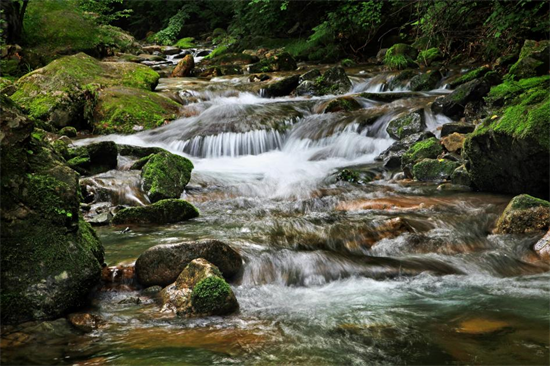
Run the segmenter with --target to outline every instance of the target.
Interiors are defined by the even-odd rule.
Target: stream
[[[220,77],[207,81],[194,78],[162,79],[156,91],[187,100],[183,117],[160,128],[127,136],[112,135],[76,141],[80,144],[108,140],[121,144],[161,147],[189,158],[196,167],[183,197],[198,207],[202,216],[191,221],[158,227],[100,227],[96,229],[105,247],[107,266],[130,266],[144,250],[156,245],[206,238],[222,240],[240,252],[244,259],[244,272],[231,283],[241,310],[232,316],[188,319],[160,312],[159,305],[131,280],[114,281],[95,292],[86,311],[101,316],[105,324],[85,335],[58,321],[30,324],[23,333],[32,333],[33,341],[2,349],[1,363],[88,365],[187,365],[232,364],[239,365],[506,364],[547,364],[550,356],[549,307],[550,277],[548,267],[537,261],[530,248],[540,236],[493,235],[491,229],[512,196],[485,193],[438,190],[436,184],[407,181],[384,169],[376,157],[394,142],[386,132],[386,124],[399,113],[423,109],[427,129],[439,135],[438,127],[451,120],[431,112],[430,104],[437,96],[449,93],[444,79],[435,91],[410,93],[406,86],[390,92],[385,86],[394,75],[371,69],[346,69],[354,87],[349,91],[364,108],[353,112],[322,113],[325,105],[335,96],[261,98],[261,83],[248,82],[248,75]],[[132,161],[119,158],[119,169],[88,178],[99,187],[119,187],[104,196],[107,203],[138,205],[147,203],[139,188],[139,171],[126,170]],[[337,180],[339,170],[352,167],[373,180],[360,185]],[[385,103],[359,97],[358,92],[408,93],[405,98]],[[280,78],[293,72],[271,74]]]

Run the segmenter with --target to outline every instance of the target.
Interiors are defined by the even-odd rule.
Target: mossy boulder
[[[352,97],[345,96],[347,97],[342,97],[331,100],[327,103],[323,110],[323,113],[331,113],[343,111],[348,112],[354,111],[362,108],[361,104],[357,100]]]
[[[434,137],[433,133],[427,131],[415,134],[408,136],[401,140],[395,142],[387,149],[380,154],[375,160],[382,160],[385,168],[392,169],[401,167],[402,160],[402,156],[406,153],[409,148],[416,143]]]
[[[217,266],[226,279],[230,279],[237,275],[242,269],[242,259],[239,253],[223,242],[215,240],[204,240],[202,241],[193,241],[176,244],[164,244],[151,247],[140,255],[136,262],[135,271],[139,283],[146,287],[155,285],[166,286],[176,281],[183,269],[192,261],[198,258],[202,258],[207,260]]]
[[[286,77],[282,79],[269,84],[261,90],[261,95],[264,97],[279,97],[288,95],[294,91],[298,85],[300,76],[298,75],[294,75],[292,76]]]
[[[423,131],[426,127],[424,120],[422,111],[418,112],[407,113],[396,118],[390,121],[387,126],[386,131],[391,137],[395,139],[400,140],[406,137]]]
[[[181,106],[177,103],[161,94],[155,93],[147,90],[125,87],[109,87],[98,92],[91,122],[91,126],[94,133],[101,134],[119,133],[120,134],[129,134],[138,131],[156,128],[176,118],[179,112]]]
[[[457,168],[454,171],[451,176],[451,181],[453,185],[472,187],[472,183],[470,177],[466,168],[465,165],[462,165]]]
[[[438,157],[443,151],[443,149],[438,139],[433,137],[417,142],[410,147],[402,156],[401,160],[401,164],[402,168],[407,176],[412,176],[411,171],[412,166],[416,163],[425,158],[434,159]]]
[[[426,72],[418,75],[412,78],[409,83],[411,91],[428,91],[434,89],[442,78],[442,73],[438,70],[430,70]]]
[[[509,105],[518,104],[533,104],[533,102],[542,101],[548,95],[548,91],[550,88],[550,75],[546,75],[532,78],[523,79],[516,81],[510,80],[506,80],[502,83],[491,88],[488,94],[484,99],[490,108],[498,108]]]
[[[269,72],[280,71],[291,71],[297,68],[296,62],[292,56],[288,52],[283,52],[265,59],[264,59],[257,63],[250,66],[248,71],[251,73]]]
[[[443,159],[424,159],[419,162],[415,164],[412,169],[413,178],[420,181],[434,181],[438,182],[440,181],[449,179],[453,173],[459,166],[460,164],[454,161]]]
[[[533,104],[519,104],[507,107],[496,114],[496,119],[488,118],[464,141],[463,156],[468,162],[467,167],[473,182],[480,190],[513,194],[525,193],[548,200],[549,192],[550,121],[550,99],[547,95],[546,100]]]
[[[31,117],[43,120],[58,129],[70,125],[77,127],[87,127],[87,122],[92,118],[93,108],[96,102],[97,91],[110,86],[122,86],[146,90],[153,90],[157,83],[160,76],[156,72],[145,66],[126,62],[100,62],[82,52],[76,55],[64,57],[54,61],[45,67],[34,71],[20,78],[15,84],[17,91],[10,97],[25,109]]]
[[[199,211],[191,204],[184,200],[178,199],[166,199],[157,202],[151,205],[139,207],[131,207],[125,208],[117,212],[112,221],[113,225],[131,224],[162,224],[175,223],[192,219],[199,216]]]
[[[143,190],[145,190],[151,202],[156,202],[163,199],[172,198],[179,198],[190,179],[193,165],[189,160],[180,156],[166,152],[162,152],[151,156],[143,167],[141,173]]]
[[[417,67],[415,61],[418,55],[418,51],[413,47],[402,43],[393,45],[391,48],[389,48],[384,57],[384,63],[388,68],[393,69],[403,69],[413,67]]]
[[[481,100],[489,92],[491,85],[490,81],[483,78],[479,79],[476,79],[461,85],[453,92],[443,97],[436,99],[432,105],[432,110],[436,113],[441,113],[453,119],[458,119],[464,115],[465,106],[470,102],[475,102]]]
[[[539,231],[546,232],[550,227],[550,202],[530,196],[531,195],[523,194],[513,198],[497,221],[495,232],[501,234],[520,234]]]
[[[222,315],[230,314],[238,310],[239,306],[235,296],[231,288],[224,279],[221,273],[217,267],[203,258],[199,258],[190,262],[181,273],[174,283],[164,288],[160,293],[163,304],[163,309],[170,309],[177,312],[178,315],[187,316],[199,316]]]
[[[490,71],[490,68],[486,66],[482,66],[480,67],[470,71],[454,80],[449,83],[449,86],[453,89],[461,85],[471,81],[482,77]]]
[[[78,172],[83,175],[93,175],[116,169],[118,152],[116,144],[111,141],[105,141],[96,143],[68,150],[66,158],[69,166]]]
[[[89,291],[100,281],[101,265],[103,261],[103,248],[94,231],[79,215],[80,200],[78,174],[67,166],[64,161],[45,140],[45,134],[33,128],[33,123],[6,97],[2,96],[0,105],[1,177],[1,237],[0,256],[2,270],[0,298],[2,324],[60,317],[70,310],[85,303]]]
[[[548,73],[550,62],[549,54],[550,50],[550,41],[546,40],[538,41],[526,40],[521,50],[518,61],[513,65],[512,65],[506,78],[512,80],[516,80],[544,75]]]
[[[429,66],[435,62],[443,59],[443,56],[441,52],[438,48],[430,48],[419,52],[416,61],[418,65],[427,66]]]
[[[296,95],[320,95],[335,94],[333,95],[343,94],[349,91],[352,85],[345,71],[342,67],[333,67],[325,72],[322,76],[320,76],[313,80],[304,78],[307,74],[302,75],[302,81],[296,90]]]

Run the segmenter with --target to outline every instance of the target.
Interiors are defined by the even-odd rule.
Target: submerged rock
[[[426,127],[423,116],[424,115],[418,112],[411,113],[407,113],[396,118],[390,121],[386,129],[388,133],[392,138],[400,140],[408,136],[422,132]]]
[[[145,190],[151,202],[156,202],[160,200],[171,198],[179,198],[190,179],[192,170],[194,166],[188,159],[168,152],[162,152],[153,155],[147,159],[147,161],[143,167],[141,173],[143,190]]]
[[[183,269],[193,260],[199,258],[204,258],[218,267],[225,278],[231,278],[237,274],[242,269],[242,259],[239,253],[226,244],[216,240],[204,240],[206,241],[186,242],[175,244],[157,245],[147,250],[138,257],[135,268],[138,281],[144,286],[153,286],[155,285],[166,286],[175,281]]]
[[[87,313],[73,313],[66,316],[71,325],[79,330],[87,333],[91,332],[99,327],[104,324],[104,320],[99,316]]]
[[[104,252],[101,244],[92,228],[81,217],[79,212],[80,196],[77,173],[69,167],[46,141],[44,133],[33,129],[33,123],[23,115],[14,103],[4,96],[0,96],[1,180],[2,184],[1,205],[1,243],[0,250],[2,294],[0,300],[2,324],[15,323],[37,319],[48,319],[62,316],[68,311],[85,303],[89,291],[99,282]]]
[[[238,310],[239,305],[236,298],[231,288],[224,279],[219,269],[213,264],[202,258],[198,258],[191,261],[180,274],[175,282],[163,289],[160,294],[164,307],[176,311],[178,315],[190,316],[228,315]]]
[[[522,194],[513,198],[504,211],[498,220],[495,232],[502,234],[520,234],[539,231],[547,231],[550,227],[550,202],[532,197],[526,194]]]
[[[178,199],[165,199],[148,206],[134,207],[125,208],[119,211],[112,220],[112,223],[116,225],[127,224],[163,224],[174,223],[188,220],[199,216],[199,211],[191,204],[184,200]]]

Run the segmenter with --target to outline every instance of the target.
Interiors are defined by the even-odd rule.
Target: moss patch
[[[191,297],[192,305],[194,309],[197,313],[210,313],[215,314],[220,310],[227,301],[227,300],[232,294],[230,286],[226,283],[224,279],[216,276],[212,276],[204,279],[197,283],[197,284],[193,289]]]
[[[452,161],[444,159],[424,159],[414,165],[412,171],[415,179],[421,181],[439,181],[449,179],[456,168],[457,169],[459,167],[459,163]]]
[[[384,60],[385,65],[392,69],[404,69],[409,67],[413,67],[417,66],[414,61],[419,53],[414,48],[408,45],[404,44],[396,44],[389,48],[385,55]]]
[[[435,61],[441,59],[443,56],[438,48],[429,48],[431,49],[424,50],[419,52],[416,62],[421,65],[429,66],[431,64]]]
[[[402,165],[404,166],[409,164],[413,164],[423,159],[428,158],[432,159],[436,157],[444,151],[438,139],[434,137],[431,138],[427,139],[416,143],[409,148],[402,157]]]
[[[487,66],[484,66],[477,68],[466,73],[450,83],[450,87],[454,89],[454,88],[465,83],[484,76],[484,75],[490,71],[490,68],[486,67]]]
[[[123,209],[118,212],[111,222],[116,225],[121,224],[161,224],[174,223],[188,220],[199,216],[199,212],[196,207],[184,200],[176,199],[165,199],[157,202],[149,206],[137,207],[132,207]]]
[[[177,198],[182,194],[183,190],[189,181],[191,176],[191,172],[194,167],[191,161],[181,156],[165,152],[153,155],[143,167],[142,172],[143,187],[151,201],[154,202],[168,198]]]

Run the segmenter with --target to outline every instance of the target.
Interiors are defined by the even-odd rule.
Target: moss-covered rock
[[[162,224],[175,223],[192,219],[199,216],[199,212],[196,207],[184,200],[178,199],[165,199],[148,206],[124,208],[118,212],[111,222],[116,225],[127,224]]]
[[[433,159],[437,158],[443,151],[443,149],[438,139],[433,137],[418,142],[412,145],[402,156],[401,160],[401,164],[402,168],[407,175],[411,177],[411,169],[413,165],[421,160],[426,158]]]
[[[204,259],[200,258],[190,262],[181,273],[175,283],[172,284],[163,289],[160,294],[163,302],[163,308],[168,308],[176,311],[178,315],[189,316],[227,315],[238,310],[239,306],[231,288],[223,278],[219,270],[216,266]]]
[[[423,181],[440,181],[449,179],[455,170],[459,167],[459,163],[452,161],[444,159],[424,159],[419,162],[415,164],[412,169],[413,176],[416,180]]]
[[[296,63],[293,57],[287,52],[284,52],[265,59],[264,59],[257,63],[250,66],[248,71],[251,73],[269,72],[278,71],[291,71],[296,69],[297,67]]]
[[[98,91],[91,123],[94,133],[101,134],[107,134],[114,133],[127,134],[143,130],[152,129],[161,126],[169,121],[175,119],[179,112],[180,105],[172,100],[160,94],[141,89],[124,87],[111,87]]]
[[[82,175],[93,175],[116,169],[118,152],[116,144],[111,141],[105,141],[96,143],[68,150],[67,164]]]
[[[327,103],[323,110],[323,113],[332,113],[342,111],[351,112],[362,108],[361,104],[357,100],[352,97],[346,96],[331,100]]]
[[[168,152],[162,148],[156,147],[148,147],[136,146],[132,145],[118,144],[117,146],[119,154],[123,156],[131,156],[141,158],[154,154],[162,152]]]
[[[434,89],[442,78],[442,73],[438,70],[430,70],[422,74],[417,75],[411,79],[409,84],[410,86],[410,90],[415,91],[428,91]]]
[[[333,67],[325,72],[322,76],[320,76],[313,80],[309,79],[313,74],[307,74],[302,75],[302,81],[296,90],[296,95],[320,95],[335,94],[333,95],[343,94],[349,91],[352,85],[344,69],[340,67]],[[308,75],[308,80],[303,78]]]
[[[473,70],[472,70],[461,76],[449,83],[449,86],[453,89],[461,85],[471,81],[482,77],[490,71],[490,68],[486,66],[482,66]]]
[[[24,107],[31,117],[43,120],[58,128],[70,125],[77,127],[87,127],[85,122],[91,119],[96,101],[97,91],[110,86],[122,86],[147,90],[153,90],[157,83],[160,76],[156,72],[145,66],[133,63],[119,62],[101,62],[83,53],[58,59],[43,68],[34,71],[20,78],[15,84],[17,91],[10,97]]]
[[[68,126],[66,126],[59,131],[59,134],[64,136],[71,137],[76,137],[77,135],[77,131],[74,127]]]
[[[518,61],[513,65],[512,65],[506,78],[512,80],[516,80],[544,75],[548,73],[550,64],[550,60],[548,56],[550,51],[550,41],[546,40],[538,41],[526,40],[521,50]]]
[[[183,269],[192,261],[198,258],[203,258],[217,266],[226,279],[230,279],[239,273],[242,268],[242,258],[239,253],[223,242],[215,240],[205,240],[201,241],[194,241],[175,244],[166,244],[158,245],[148,249],[140,255],[136,262],[135,270],[138,281],[144,286],[151,286],[155,285],[166,286],[176,281]]]
[[[269,84],[261,90],[261,95],[264,97],[278,97],[288,95],[298,86],[300,75],[294,75],[292,76],[286,77],[282,79]]]
[[[432,105],[432,110],[436,113],[441,113],[451,118],[458,119],[464,115],[464,107],[470,102],[475,102],[481,100],[490,91],[491,83],[484,78],[480,79],[476,79],[461,85],[453,92],[443,97],[436,99]]]
[[[408,70],[404,70],[400,72],[394,76],[390,79],[387,85],[390,90],[402,89],[403,88],[408,84],[408,81],[418,74],[417,73],[417,72],[413,70],[409,69]]]
[[[384,60],[385,65],[392,69],[403,69],[413,67],[417,67],[417,65],[414,61],[418,55],[418,51],[414,47],[404,44],[401,43],[393,45],[391,48],[389,48],[385,55]]]
[[[423,131],[426,127],[423,116],[420,112],[414,112],[412,113],[407,113],[396,118],[390,121],[386,129],[387,133],[394,139],[400,140],[406,137]]]
[[[481,190],[514,194],[527,193],[537,197],[548,199],[549,176],[550,136],[550,98],[546,97],[544,101],[531,105],[525,105],[519,104],[507,107],[497,114],[497,118],[492,119],[488,118],[464,143],[463,156],[468,162],[468,169],[473,183]]]
[[[454,170],[454,171],[451,176],[451,181],[453,185],[472,187],[472,183],[470,177],[466,168],[463,164]]]
[[[188,159],[177,155],[166,152],[156,154],[149,158],[147,162],[144,166],[141,173],[143,190],[145,190],[152,203],[163,199],[172,198],[179,198],[190,179],[193,165]]]
[[[546,75],[532,78],[523,79],[516,81],[510,80],[506,80],[502,83],[491,88],[487,96],[484,98],[489,107],[494,108],[502,107],[507,105],[520,104],[532,104],[543,100],[547,95],[550,88],[550,75]]]
[[[550,227],[550,202],[530,196],[531,195],[523,194],[513,198],[508,205],[502,214],[498,219],[495,232],[502,234],[520,234],[541,231],[546,232]]]
[[[416,60],[417,64],[425,66],[429,66],[436,61],[442,60],[443,56],[441,52],[438,48],[430,48],[419,52]]]
[[[69,310],[84,303],[88,293],[100,280],[101,265],[103,261],[103,248],[94,231],[79,215],[79,197],[78,174],[65,165],[64,161],[44,139],[45,135],[39,131],[33,131],[33,123],[23,115],[12,102],[2,96],[0,119],[1,135],[1,223],[2,227],[0,253],[2,271],[0,297],[2,324],[39,319],[46,319],[59,317]]]

